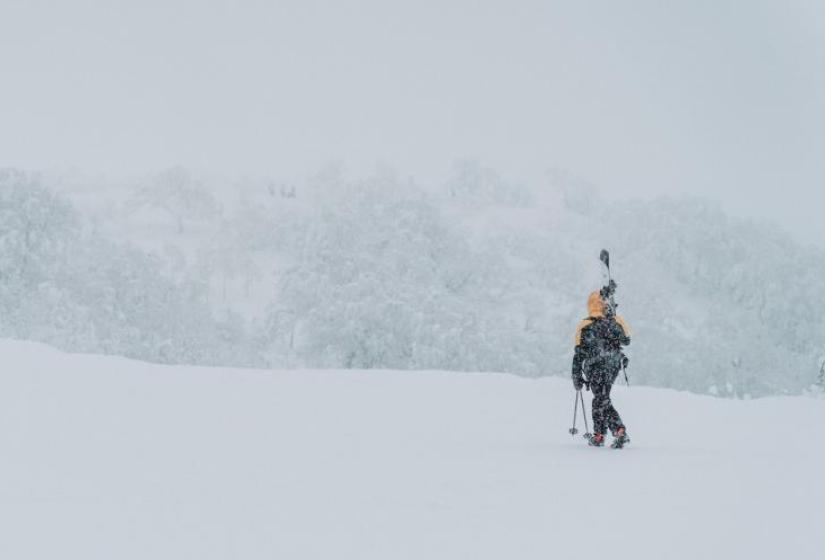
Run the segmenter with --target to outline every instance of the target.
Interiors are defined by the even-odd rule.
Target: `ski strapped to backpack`
[[[609,253],[606,249],[602,249],[600,253],[600,260],[605,268],[607,283],[600,290],[600,295],[605,307],[605,315],[609,318],[615,317],[618,305],[615,301],[615,293],[617,285],[611,276],[610,265],[610,257]],[[629,387],[629,382],[626,369],[630,359],[622,352],[622,369],[627,386]]]

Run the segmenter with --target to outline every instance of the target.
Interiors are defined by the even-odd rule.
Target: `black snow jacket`
[[[613,383],[621,368],[623,356],[622,347],[630,344],[629,329],[620,316],[606,317],[598,307],[594,306],[591,310],[591,316],[580,323],[577,329],[575,340],[575,350],[572,368],[572,376],[575,386],[579,388],[585,383],[593,382],[604,383]]]

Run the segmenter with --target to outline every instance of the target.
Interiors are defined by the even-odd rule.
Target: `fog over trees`
[[[711,201],[695,198],[608,201],[586,184],[557,173],[542,185],[516,184],[474,160],[458,161],[451,176],[436,184],[422,184],[385,168],[367,177],[351,177],[333,165],[298,185],[271,178],[218,179],[175,167],[140,179],[118,180],[7,169],[0,171],[0,336],[43,341],[70,351],[114,354],[156,362],[269,367],[433,369],[509,372],[526,376],[569,375],[573,328],[586,313],[586,294],[601,285],[598,252],[604,246],[613,253],[619,311],[632,327],[630,382],[736,397],[799,393],[817,381],[825,349],[825,318],[815,310],[825,266],[823,251],[799,243],[772,224],[729,217]]]

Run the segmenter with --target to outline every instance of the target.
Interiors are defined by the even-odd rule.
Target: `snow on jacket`
[[[608,318],[605,314],[605,306],[598,292],[592,292],[588,299],[588,308],[589,316],[578,324],[575,336],[575,351],[572,369],[572,378],[577,385],[590,380],[595,376],[599,376],[612,383],[621,367],[622,354],[621,347],[630,344],[630,331],[624,320],[617,315]]]

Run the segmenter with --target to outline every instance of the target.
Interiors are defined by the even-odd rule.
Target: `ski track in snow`
[[[608,554],[612,559],[779,558],[824,558],[825,451],[811,440],[825,420],[825,401],[801,397],[735,401],[640,387],[615,387],[613,396],[634,440],[626,450],[594,449],[568,434],[574,397],[570,382],[562,378],[527,379],[506,375],[433,372],[341,371],[276,372],[148,365],[120,358],[64,354],[36,343],[1,341],[0,352],[4,365],[0,380],[0,528],[0,557],[12,559],[74,558],[79,559],[433,558],[502,559],[590,558]]]

